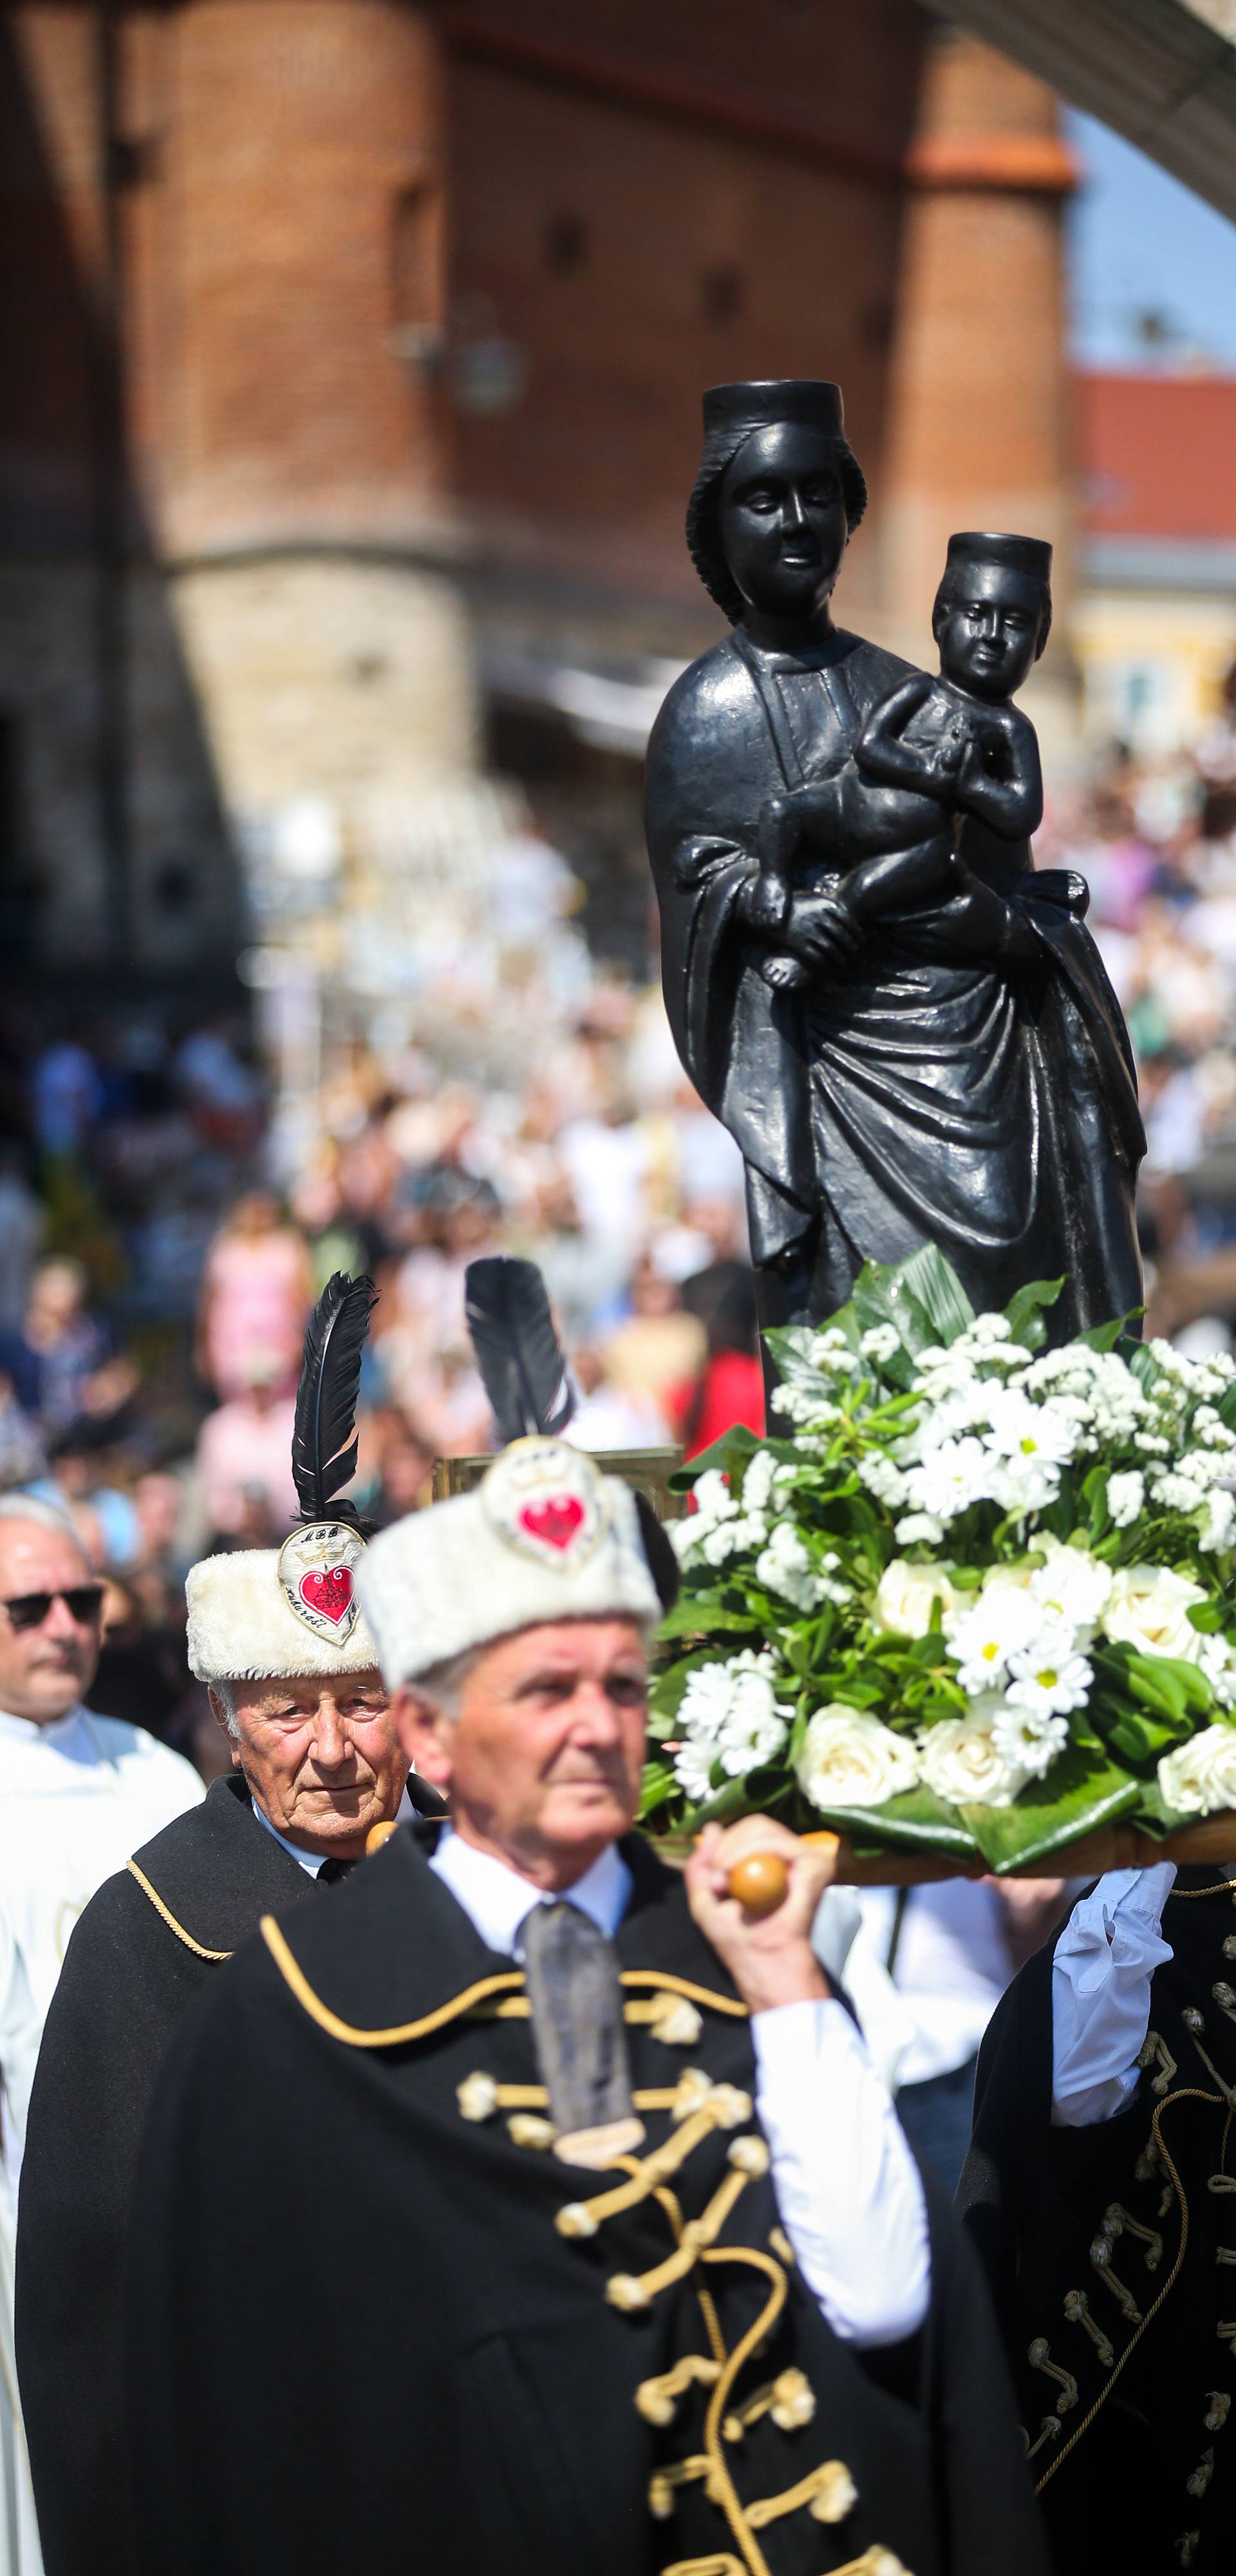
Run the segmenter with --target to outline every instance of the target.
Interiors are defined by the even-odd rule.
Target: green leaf
[[[660,1644],[691,1636],[702,1638],[716,1632],[760,1632],[760,1620],[753,1609],[736,1610],[718,1603],[707,1596],[687,1592],[683,1594],[673,1609],[664,1615],[656,1630],[656,1642]]]
[[[665,1803],[675,1792],[677,1785],[672,1766],[653,1758],[645,1765],[638,1816],[641,1821]]]
[[[961,1816],[994,1873],[1000,1875],[1065,1851],[1069,1843],[1138,1806],[1142,1793],[1141,1784],[1117,1764],[1073,1745],[1058,1759],[1044,1779],[1027,1783],[1013,1806],[1004,1809],[972,1804],[961,1808]]]
[[[906,1310],[916,1311],[925,1327],[916,1347],[932,1343],[951,1345],[975,1320],[975,1312],[955,1271],[934,1245],[926,1245],[895,1269],[888,1282],[888,1296],[895,1310],[894,1319],[903,1333]]]
[[[1004,1310],[1014,1343],[1033,1352],[1041,1348],[1047,1339],[1047,1329],[1043,1319],[1043,1310],[1054,1305],[1062,1292],[1066,1280],[1062,1277],[1055,1280],[1042,1280],[1028,1283],[1017,1291]]]
[[[976,1858],[977,1845],[959,1813],[939,1799],[922,1783],[875,1807],[810,1808],[814,1821],[845,1833],[853,1843],[883,1851],[922,1850],[963,1860]]]
[[[1209,1634],[1219,1632],[1224,1626],[1228,1611],[1227,1605],[1215,1599],[1190,1605],[1187,1611],[1188,1622],[1200,1633]]]
[[[706,1450],[672,1473],[668,1481],[672,1492],[689,1492],[700,1475],[708,1469],[717,1469],[726,1472],[766,1444],[745,1425],[735,1425]]]

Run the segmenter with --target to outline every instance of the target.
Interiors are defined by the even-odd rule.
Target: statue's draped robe
[[[887,918],[843,976],[777,994],[764,982],[738,900],[754,873],[757,819],[767,798],[834,771],[850,752],[868,712],[905,676],[908,665],[840,630],[810,656],[770,655],[733,635],[684,673],[661,710],[649,748],[646,825],[661,909],[665,998],[680,1056],[702,1098],[734,1135],[746,1159],[753,1253],[758,1264],[803,1254],[814,1264],[811,1311],[821,1316],[843,1301],[864,1258],[895,1262],[932,1241],[954,1265],[977,1308],[1000,1308],[1025,1280],[1067,1274],[1069,1283],[1052,1320],[1059,1338],[1139,1306],[1142,1294],[1133,1209],[1135,1174],[1144,1145],[1128,1039],[1119,1007],[1084,921],[1085,883],[1065,870],[1033,873],[1028,849],[967,823],[960,846],[970,870],[1011,904],[1013,936],[1003,959],[925,954],[933,911]]]

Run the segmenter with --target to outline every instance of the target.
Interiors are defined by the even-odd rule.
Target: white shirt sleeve
[[[1152,1974],[1173,1955],[1160,1933],[1162,1911],[1176,1874],[1174,1863],[1160,1863],[1148,1869],[1109,1872],[1075,1906],[1054,1953],[1052,1980],[1053,2077],[1052,2125],[1071,2128],[1087,2127],[1117,2116],[1130,2103],[1138,2081],[1138,2059],[1148,2030]]]
[[[751,2024],[757,2067],[757,2111],[770,2148],[776,2200],[800,2269],[835,2334],[860,2348],[893,2343],[917,2330],[927,2314],[930,2289],[930,2256],[925,2200],[918,2169],[886,2091],[868,2062],[863,2042],[843,2006],[834,2000],[805,2000],[758,2013]]]

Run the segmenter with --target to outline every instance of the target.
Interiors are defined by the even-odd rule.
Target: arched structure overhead
[[[1236,221],[1236,7],[1231,0],[953,0],[949,15],[1052,84],[1070,102],[1102,119],[1230,218]]]

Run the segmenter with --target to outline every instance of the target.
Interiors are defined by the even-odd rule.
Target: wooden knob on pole
[[[784,1901],[789,1885],[788,1867],[779,1853],[750,1853],[733,1865],[728,1878],[728,1892],[748,1915],[758,1919],[775,1912]]]
[[[372,1857],[398,1830],[397,1822],[391,1820],[376,1823],[368,1832],[366,1836],[365,1849],[366,1857]]]

